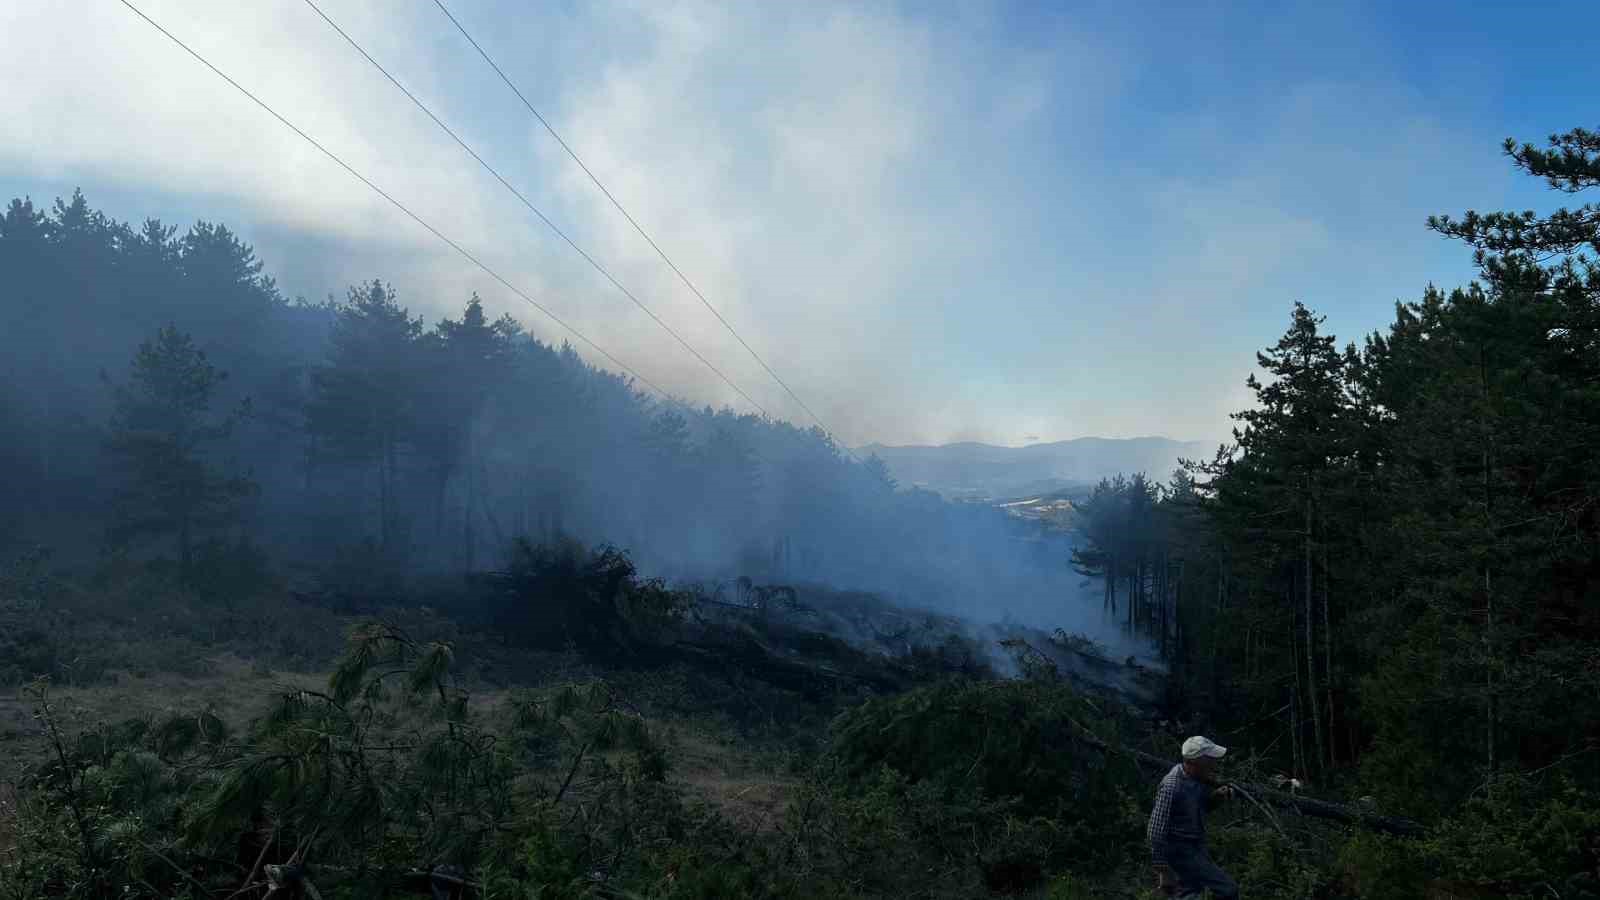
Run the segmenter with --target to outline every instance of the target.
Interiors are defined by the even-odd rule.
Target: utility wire
[[[605,268],[492,167],[430,109],[335,22],[312,0],[303,1],[435,123],[488,172],[602,275],[696,358],[754,408],[770,418],[768,411],[699,352],[623,285]]]
[[[119,0],[122,4],[183,50],[365,185],[502,285],[538,310],[621,369],[668,401],[677,402],[671,395],[637,372],[500,275],[459,244],[441,232],[271,107],[127,0]]]
[[[356,179],[507,289],[546,316],[617,367],[654,392],[665,401],[694,413],[696,408],[669,393],[636,371],[499,274],[462,246],[444,234],[274,109],[128,0],[119,0],[124,6],[182,50],[335,163]]]
[[[534,117],[557,142],[616,209],[652,248],[685,285],[761,366],[810,417],[831,436],[832,431],[715,308],[699,289],[611,193],[546,119],[532,104],[444,4],[441,0],[434,0],[435,4]],[[840,447],[855,459],[855,453],[841,443]]]

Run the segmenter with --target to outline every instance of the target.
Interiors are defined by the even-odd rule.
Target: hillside
[[[1118,439],[1090,437],[1014,448],[967,442],[935,446],[890,446],[874,443],[857,449],[859,455],[875,454],[883,459],[896,479],[904,485],[924,487],[952,499],[981,500],[1022,499],[1059,491],[1088,487],[1104,477],[1142,472],[1157,480],[1165,480],[1181,459],[1207,457],[1215,448],[1204,442],[1183,442],[1161,437]]]

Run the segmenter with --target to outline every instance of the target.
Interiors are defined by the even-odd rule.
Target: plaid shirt
[[[1202,844],[1204,840],[1204,815],[1210,803],[1211,786],[1187,776],[1181,764],[1173,767],[1160,784],[1147,828],[1153,865],[1168,865],[1169,846],[1174,843],[1189,844]]]

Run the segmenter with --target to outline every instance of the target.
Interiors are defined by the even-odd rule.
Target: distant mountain
[[[1167,481],[1181,458],[1206,458],[1216,450],[1206,442],[1182,442],[1160,437],[1109,439],[1092,437],[1013,448],[968,442],[934,446],[889,446],[874,443],[857,449],[858,455],[878,454],[901,484],[921,486],[952,499],[987,500],[1017,499],[1088,488],[1104,477],[1142,472],[1154,480]]]

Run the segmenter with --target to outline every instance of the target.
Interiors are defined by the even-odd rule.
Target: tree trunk
[[[1307,775],[1302,751],[1299,716],[1299,707],[1301,695],[1301,683],[1299,663],[1298,642],[1296,637],[1294,609],[1291,598],[1289,628],[1291,644],[1290,656],[1294,674],[1294,679],[1290,702],[1291,736],[1291,747],[1294,773],[1301,776]]]
[[[1495,648],[1493,639],[1494,617],[1493,595],[1490,570],[1486,565],[1483,574],[1486,603],[1486,621],[1485,640],[1487,653],[1486,680],[1486,735],[1488,768],[1492,775],[1497,769],[1496,745],[1497,741],[1497,709],[1494,677],[1495,655]]]
[[[393,534],[393,508],[392,485],[395,460],[394,442],[390,434],[384,433],[378,461],[378,469],[380,501],[380,544],[386,553],[392,552]]]
[[[1308,495],[1305,505],[1303,546],[1304,550],[1304,582],[1303,586],[1305,642],[1307,673],[1307,688],[1315,745],[1314,758],[1320,766],[1325,764],[1323,730],[1315,667],[1315,647],[1313,631],[1313,592],[1312,505]]]
[[[385,466],[382,474],[383,480],[384,503],[382,532],[384,548],[391,553],[397,548],[393,547],[397,541],[396,528],[396,504],[395,489],[397,462],[397,453],[393,441],[389,441],[385,453]]]
[[[1127,625],[1130,631],[1134,631],[1136,627],[1137,602],[1136,593],[1137,563],[1129,570],[1127,590]]]
[[[1163,551],[1162,584],[1159,594],[1159,607],[1158,614],[1163,641],[1163,646],[1170,649],[1172,637],[1172,598],[1174,587],[1172,573],[1172,563],[1170,557],[1170,551]]]
[[[1169,650],[1170,624],[1171,563],[1169,550],[1164,549],[1162,555],[1162,563],[1159,571],[1160,583],[1157,593],[1157,621],[1162,637],[1162,647],[1164,652]]]
[[[433,483],[434,527],[435,541],[442,552],[446,545],[447,533],[445,526],[445,510],[450,470],[447,464],[440,462],[435,468]]]
[[[1147,635],[1155,630],[1155,601],[1159,575],[1155,559],[1147,559],[1141,567],[1140,587],[1142,603],[1142,622]]]
[[[1183,656],[1181,604],[1185,569],[1185,561],[1180,559],[1172,603],[1172,627],[1175,643],[1179,657]]]
[[[1116,574],[1116,560],[1114,556],[1107,555],[1105,564],[1103,609],[1113,621],[1117,611],[1115,596]]]
[[[1153,563],[1147,558],[1142,558],[1140,562],[1138,583],[1139,605],[1139,623],[1147,634],[1151,631],[1152,619],[1151,597],[1153,586]]]
[[[1337,732],[1334,702],[1334,675],[1329,604],[1329,587],[1331,576],[1327,558],[1327,549],[1323,546],[1322,553],[1323,578],[1321,582],[1322,592],[1321,614],[1322,618],[1322,635],[1323,639],[1326,712],[1328,726],[1327,745],[1327,758],[1330,766],[1336,764],[1334,743]]]
[[[1219,553],[1217,559],[1218,580],[1216,613],[1213,624],[1220,622],[1221,615],[1226,608],[1226,569],[1223,555]],[[1217,662],[1220,642],[1214,635],[1211,641],[1209,666],[1212,672],[1214,686],[1220,686],[1220,680]],[[1250,645],[1248,632],[1245,647],[1245,671],[1250,673]]]
[[[493,542],[503,553],[509,542],[508,535],[502,527],[498,517],[495,513],[493,506],[487,499],[493,493],[486,487],[489,483],[488,470],[488,465],[485,461],[480,463],[478,482],[480,499],[478,507],[482,513],[484,521],[488,524]]]
[[[1157,637],[1159,593],[1160,587],[1159,555],[1155,555],[1144,565],[1144,575],[1141,583],[1144,599],[1142,618],[1144,632],[1152,638]]]
[[[1483,638],[1485,649],[1486,756],[1489,772],[1494,773],[1497,769],[1497,715],[1496,690],[1494,678],[1496,661],[1495,622],[1494,598],[1490,564],[1487,557],[1493,550],[1496,538],[1493,522],[1491,480],[1491,452],[1493,433],[1488,418],[1490,411],[1486,353],[1480,343],[1480,381],[1482,393],[1482,411],[1480,416],[1482,481],[1485,537],[1485,560],[1482,574],[1485,597],[1485,625]]]
[[[472,572],[475,560],[475,514],[478,498],[478,488],[472,443],[471,426],[470,421],[464,430],[463,438],[465,479],[465,494],[463,508],[463,571]]]
[[[47,382],[38,393],[42,406],[42,413],[37,431],[40,469],[38,489],[35,493],[43,519],[53,526],[58,493],[54,487],[54,463],[56,456],[54,441],[56,424],[53,417],[52,388]]]
[[[1168,619],[1175,637],[1181,625],[1181,608],[1186,568],[1186,560],[1180,559],[1177,564],[1176,572],[1172,580]]]

